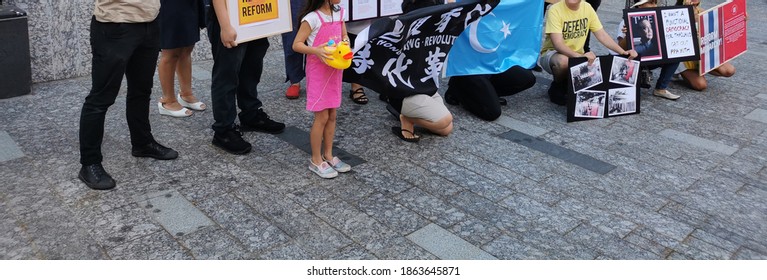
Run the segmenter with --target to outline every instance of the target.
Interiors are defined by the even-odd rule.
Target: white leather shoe
[[[185,107],[193,110],[202,111],[206,109],[206,105],[202,102],[197,102],[191,103],[187,102],[181,97],[179,93],[177,93],[177,99],[180,104]]]
[[[159,112],[161,115],[165,115],[175,117],[177,118],[188,117],[192,115],[192,112],[186,108],[181,107],[183,108],[181,110],[175,111],[170,110],[165,108],[161,102],[158,102],[158,108]]]

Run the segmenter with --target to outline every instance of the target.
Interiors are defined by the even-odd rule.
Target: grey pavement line
[[[0,162],[3,162],[23,157],[24,155],[20,148],[6,131],[0,131]]]
[[[537,137],[542,135],[548,132],[548,130],[522,121],[520,121],[504,115],[501,115],[495,122],[499,124],[508,128],[513,129],[532,136]]]
[[[288,126],[283,133],[275,135],[280,139],[300,149],[308,154],[311,154],[311,148],[310,144],[309,133],[292,126]],[[355,166],[366,162],[365,160],[342,149],[335,146],[334,145],[333,150],[337,157],[351,166]]]
[[[744,118],[757,121],[764,123],[767,123],[767,110],[757,108],[745,116],[744,117]]]
[[[169,190],[148,195],[146,200],[136,202],[143,208],[164,228],[171,234],[175,236],[180,236],[187,235],[200,229],[210,226],[215,226],[214,222],[181,195],[181,194],[174,190]]]
[[[501,134],[497,136],[509,140],[524,146],[538,151],[576,165],[591,171],[604,175],[616,168],[616,166],[581,153],[568,149],[524,133],[514,130],[512,130]]]
[[[466,241],[444,229],[434,224],[428,224],[422,228],[406,236],[406,238],[410,240],[436,256],[443,260],[496,260],[497,258]]]
[[[756,97],[764,99],[767,99],[767,94],[760,94],[756,95]]]
[[[676,140],[699,147],[705,149],[725,154],[730,155],[734,154],[739,148],[730,146],[724,144],[700,137],[671,129],[665,129],[659,133],[659,134],[668,138]]]

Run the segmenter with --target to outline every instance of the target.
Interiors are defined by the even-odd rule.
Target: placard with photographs
[[[341,0],[340,5],[349,12],[349,21],[355,21],[402,14],[401,6],[403,1],[401,0]]]
[[[637,60],[630,60],[625,57],[607,55],[609,56],[599,56],[590,66],[586,57],[568,59],[570,67],[567,100],[567,107],[568,111],[567,118],[568,122],[606,118],[623,115],[638,114],[640,110],[640,101],[638,97],[637,82],[641,62]]]
[[[649,66],[664,63],[698,60],[700,53],[694,15],[692,6],[669,6],[665,7],[624,9],[624,21],[626,25],[629,48],[636,50],[639,55],[643,64]]]
[[[621,84],[629,86],[635,86],[638,78],[639,68],[639,61],[633,60],[629,60],[625,58],[621,57],[614,57],[613,60],[609,77],[610,77],[610,82],[615,83]]]
[[[570,68],[572,86],[575,92],[590,88],[603,82],[602,72],[599,58],[596,58],[595,62],[590,65],[586,62],[581,63]]]
[[[608,90],[607,102],[607,106],[608,110],[607,114],[611,116],[629,114],[637,112],[637,98],[636,87],[625,87],[621,88],[614,88]]]

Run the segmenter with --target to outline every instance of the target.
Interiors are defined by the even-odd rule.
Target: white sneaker
[[[323,157],[323,160],[329,164],[335,170],[340,173],[348,172],[352,169],[350,165],[345,163],[339,159],[340,158],[334,156],[331,160],[328,160]]]
[[[662,97],[668,99],[673,100],[677,100],[681,96],[670,93],[668,90],[662,89],[655,89],[653,93],[654,96]]]
[[[320,177],[328,179],[337,177],[338,176],[338,172],[331,167],[327,162],[323,161],[320,165],[315,165],[310,159],[310,163],[309,170],[310,170],[320,176]]]

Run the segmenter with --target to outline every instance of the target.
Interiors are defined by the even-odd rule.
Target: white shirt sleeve
[[[308,37],[306,42],[308,46],[313,46],[314,40],[317,34],[322,23],[318,15],[318,13],[322,15],[325,22],[336,21],[342,21],[341,17],[340,12],[334,12],[332,20],[329,15],[322,14],[322,12],[312,11],[303,18],[301,22],[306,21],[309,25],[312,31]],[[348,19],[347,11],[344,9],[344,20]]]

